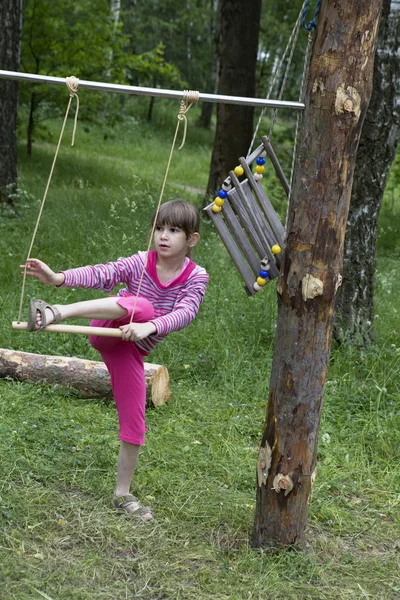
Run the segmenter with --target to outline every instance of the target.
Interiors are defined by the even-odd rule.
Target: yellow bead
[[[244,171],[243,167],[239,165],[240,166],[235,167],[234,172],[237,176],[239,176],[243,175]]]
[[[220,213],[222,211],[222,207],[215,204],[211,207],[211,210],[215,213]]]
[[[256,281],[258,285],[262,287],[263,286],[267,283],[267,279],[266,279],[262,277],[258,277]]]
[[[224,199],[220,198],[221,197],[216,197],[214,201],[214,202],[218,207],[222,207],[224,203]]]
[[[281,248],[280,246],[276,244],[277,245],[272,246],[271,250],[273,254],[279,254],[281,252]]]
[[[257,173],[262,174],[264,173],[265,167],[261,165],[257,165],[255,169]]]

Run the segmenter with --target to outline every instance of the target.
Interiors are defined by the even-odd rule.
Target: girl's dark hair
[[[187,237],[194,233],[199,231],[200,225],[200,217],[196,208],[190,203],[180,199],[176,199],[162,204],[157,215],[156,226],[157,227],[168,225],[174,226],[184,231]],[[152,220],[152,224],[153,226],[156,215],[154,213]]]

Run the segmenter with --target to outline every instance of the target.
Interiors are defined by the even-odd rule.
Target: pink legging
[[[123,341],[119,338],[113,338],[97,336],[89,336],[90,344],[99,351],[111,377],[112,389],[118,412],[120,431],[119,438],[131,444],[140,445],[144,444],[144,435],[146,430],[145,422],[146,391],[144,374],[143,353],[134,342]],[[116,328],[129,323],[134,303],[134,295],[125,297],[118,297],[117,303],[128,312],[122,319],[113,320],[91,320],[91,326]],[[154,318],[154,309],[151,303],[143,298],[137,298],[133,322],[146,322]]]

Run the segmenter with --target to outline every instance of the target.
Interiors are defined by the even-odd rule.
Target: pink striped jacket
[[[152,250],[149,254],[140,290],[140,296],[150,301],[154,307],[155,317],[152,321],[157,329],[156,333],[136,343],[147,355],[167,334],[184,328],[195,318],[204,295],[208,279],[208,275],[204,269],[187,258],[181,273],[174,279],[166,284],[162,284],[158,278],[156,270],[156,251]],[[118,296],[136,295],[141,274],[146,256],[146,252],[139,252],[131,257],[119,258],[116,262],[112,262],[62,271],[65,277],[63,286],[100,289],[110,293],[118,283],[125,283],[127,287],[118,291]]]

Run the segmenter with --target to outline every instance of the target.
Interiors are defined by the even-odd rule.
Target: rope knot
[[[184,130],[182,142],[178,149],[182,149],[185,143],[187,131],[187,119],[186,114],[193,104],[198,102],[199,98],[199,92],[191,90],[184,90],[183,99],[181,100],[179,112],[177,117],[179,121],[184,121]]]
[[[73,132],[72,137],[71,146],[74,146],[75,141],[75,137],[77,126],[77,122],[79,110],[79,95],[78,97],[77,92],[79,85],[79,79],[74,76],[66,77],[66,85],[69,91],[70,95],[70,102],[75,96],[77,103],[76,112],[75,114]]]
[[[319,13],[321,1],[319,0],[317,1],[313,19],[312,19],[308,25],[307,26],[306,20],[306,16],[308,8],[310,4],[311,0],[306,0],[306,1],[303,6],[302,19],[302,24],[303,28],[310,32],[311,31],[317,27],[317,21]]]
[[[73,97],[77,96],[76,92],[77,92],[79,85],[79,79],[74,76],[71,76],[66,78],[66,84],[68,89],[70,93],[70,96]]]

